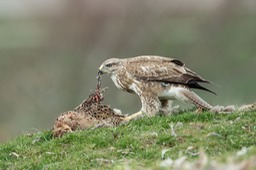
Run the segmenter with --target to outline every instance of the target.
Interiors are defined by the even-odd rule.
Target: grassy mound
[[[162,167],[191,166],[199,166],[198,161],[202,160],[205,153],[207,156],[207,162],[200,166],[203,169],[208,167],[218,165],[210,163],[212,160],[217,161],[219,165],[224,166],[233,163],[249,161],[247,168],[256,168],[256,165],[251,163],[254,159],[256,154],[256,112],[242,113],[222,114],[202,113],[198,114],[189,112],[180,114],[163,117],[159,116],[137,120],[118,127],[104,128],[100,128],[92,130],[80,131],[64,135],[62,138],[52,138],[51,131],[39,132],[35,134],[25,134],[16,138],[16,139],[0,145],[0,169],[93,169],[121,169],[128,167],[132,169],[145,168],[150,168],[157,169]],[[178,160],[183,163],[178,164]]]

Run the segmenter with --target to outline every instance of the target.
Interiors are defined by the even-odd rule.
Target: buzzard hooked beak
[[[102,64],[99,68],[98,75],[99,76],[103,74],[104,74],[103,67],[103,66]]]
[[[102,75],[104,72],[102,70],[102,64],[98,69],[98,76]]]
[[[98,76],[102,75],[103,73],[103,71],[99,70],[98,72]]]

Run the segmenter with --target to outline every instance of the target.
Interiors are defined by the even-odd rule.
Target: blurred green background
[[[71,110],[90,94],[90,90],[95,88],[97,69],[104,60],[111,57],[128,57],[146,54],[151,54],[175,57],[185,62],[187,66],[204,77],[214,82],[220,86],[206,86],[217,92],[218,97],[204,92],[198,92],[203,98],[213,105],[222,104],[236,104],[251,103],[256,100],[256,6],[256,0],[186,0],[182,1],[178,0],[142,0],[138,1],[134,0],[125,1],[115,0],[78,0],[74,1],[66,0],[9,0],[0,2],[0,132],[0,142],[6,141],[22,133],[51,128],[55,119],[62,112]],[[123,113],[131,113],[140,110],[140,102],[137,96],[125,93],[117,89],[108,77],[103,77],[103,86],[108,86],[109,90],[105,94],[105,103],[122,110]]]

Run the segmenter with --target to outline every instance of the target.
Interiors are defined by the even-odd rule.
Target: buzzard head
[[[97,73],[102,74],[106,74],[110,76],[116,73],[116,72],[119,68],[119,67],[121,64],[121,59],[115,58],[111,58],[103,62],[99,68],[99,72]]]

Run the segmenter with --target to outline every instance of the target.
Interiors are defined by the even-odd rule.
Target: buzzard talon
[[[151,116],[162,111],[168,112],[167,107],[165,103],[170,100],[175,100],[177,99],[182,101],[191,103],[197,106],[208,110],[213,107],[210,105],[190,90],[192,88],[204,90],[214,94],[217,94],[212,91],[200,85],[199,83],[212,83],[191,70],[187,68],[183,62],[177,59],[168,58],[159,56],[139,56],[137,57],[123,59],[113,58],[107,60],[103,62],[99,69],[98,75],[106,74],[110,76],[116,87],[127,92],[137,94],[140,98],[142,105],[141,111],[134,114],[129,118],[133,118],[142,114],[141,112],[145,113],[149,116]]]
[[[141,111],[138,112],[133,114],[125,117],[124,120],[124,121],[129,122],[129,121],[137,119],[142,117],[146,114]]]
[[[199,107],[199,109],[198,107],[195,111],[195,113],[201,113],[205,110],[204,109]]]

